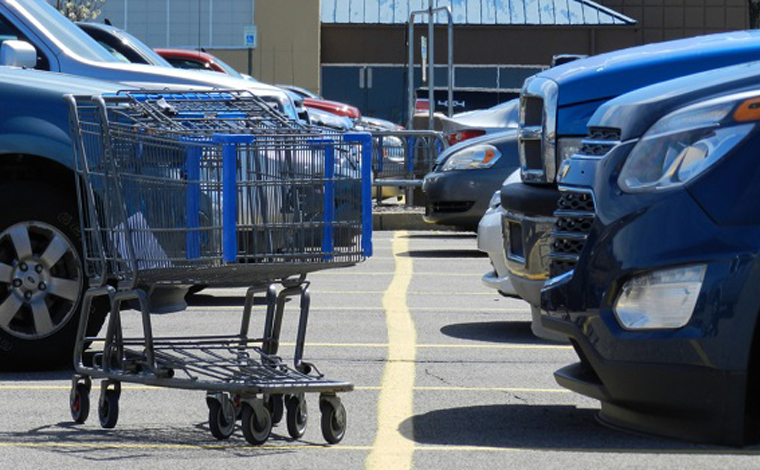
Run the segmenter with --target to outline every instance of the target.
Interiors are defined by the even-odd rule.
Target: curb
[[[373,231],[380,231],[408,230],[417,231],[461,231],[457,227],[428,223],[423,220],[423,215],[420,213],[386,212],[376,212],[372,214],[373,220]]]

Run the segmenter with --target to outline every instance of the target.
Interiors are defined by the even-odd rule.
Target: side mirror
[[[35,68],[37,61],[37,53],[34,47],[27,42],[16,40],[5,40],[0,47],[0,65],[28,68]]]

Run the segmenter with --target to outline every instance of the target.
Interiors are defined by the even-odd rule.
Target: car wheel
[[[5,205],[0,213],[0,367],[10,369],[47,368],[71,363],[83,294],[86,288],[86,278],[83,267],[81,239],[76,201],[61,191],[39,182],[15,182],[0,186],[0,198],[14,203]],[[94,302],[91,312],[90,333],[99,331],[105,317],[107,306],[102,301]]]

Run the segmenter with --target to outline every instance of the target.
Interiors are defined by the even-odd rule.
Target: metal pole
[[[415,99],[414,92],[414,19],[417,13],[413,11],[410,15],[408,30],[408,112],[407,129],[412,129],[414,113],[414,103]]]
[[[453,38],[453,16],[450,5],[444,8],[448,15],[448,115],[450,118],[453,114],[453,91],[454,83],[453,50],[454,45]]]
[[[434,65],[435,60],[434,49],[435,40],[434,37],[434,23],[433,0],[429,0],[428,16],[428,65],[429,111],[429,129],[433,131],[434,127],[435,99],[434,92],[435,81],[434,72],[435,72]]]

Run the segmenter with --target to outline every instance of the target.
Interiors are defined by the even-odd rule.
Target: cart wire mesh
[[[330,268],[356,264],[371,255],[371,138],[368,134],[328,132],[287,119],[260,99],[247,92],[191,93],[122,92],[108,96],[69,96],[86,269],[91,285],[100,285],[114,278],[127,288],[160,283],[203,284],[213,286],[244,286]]]

